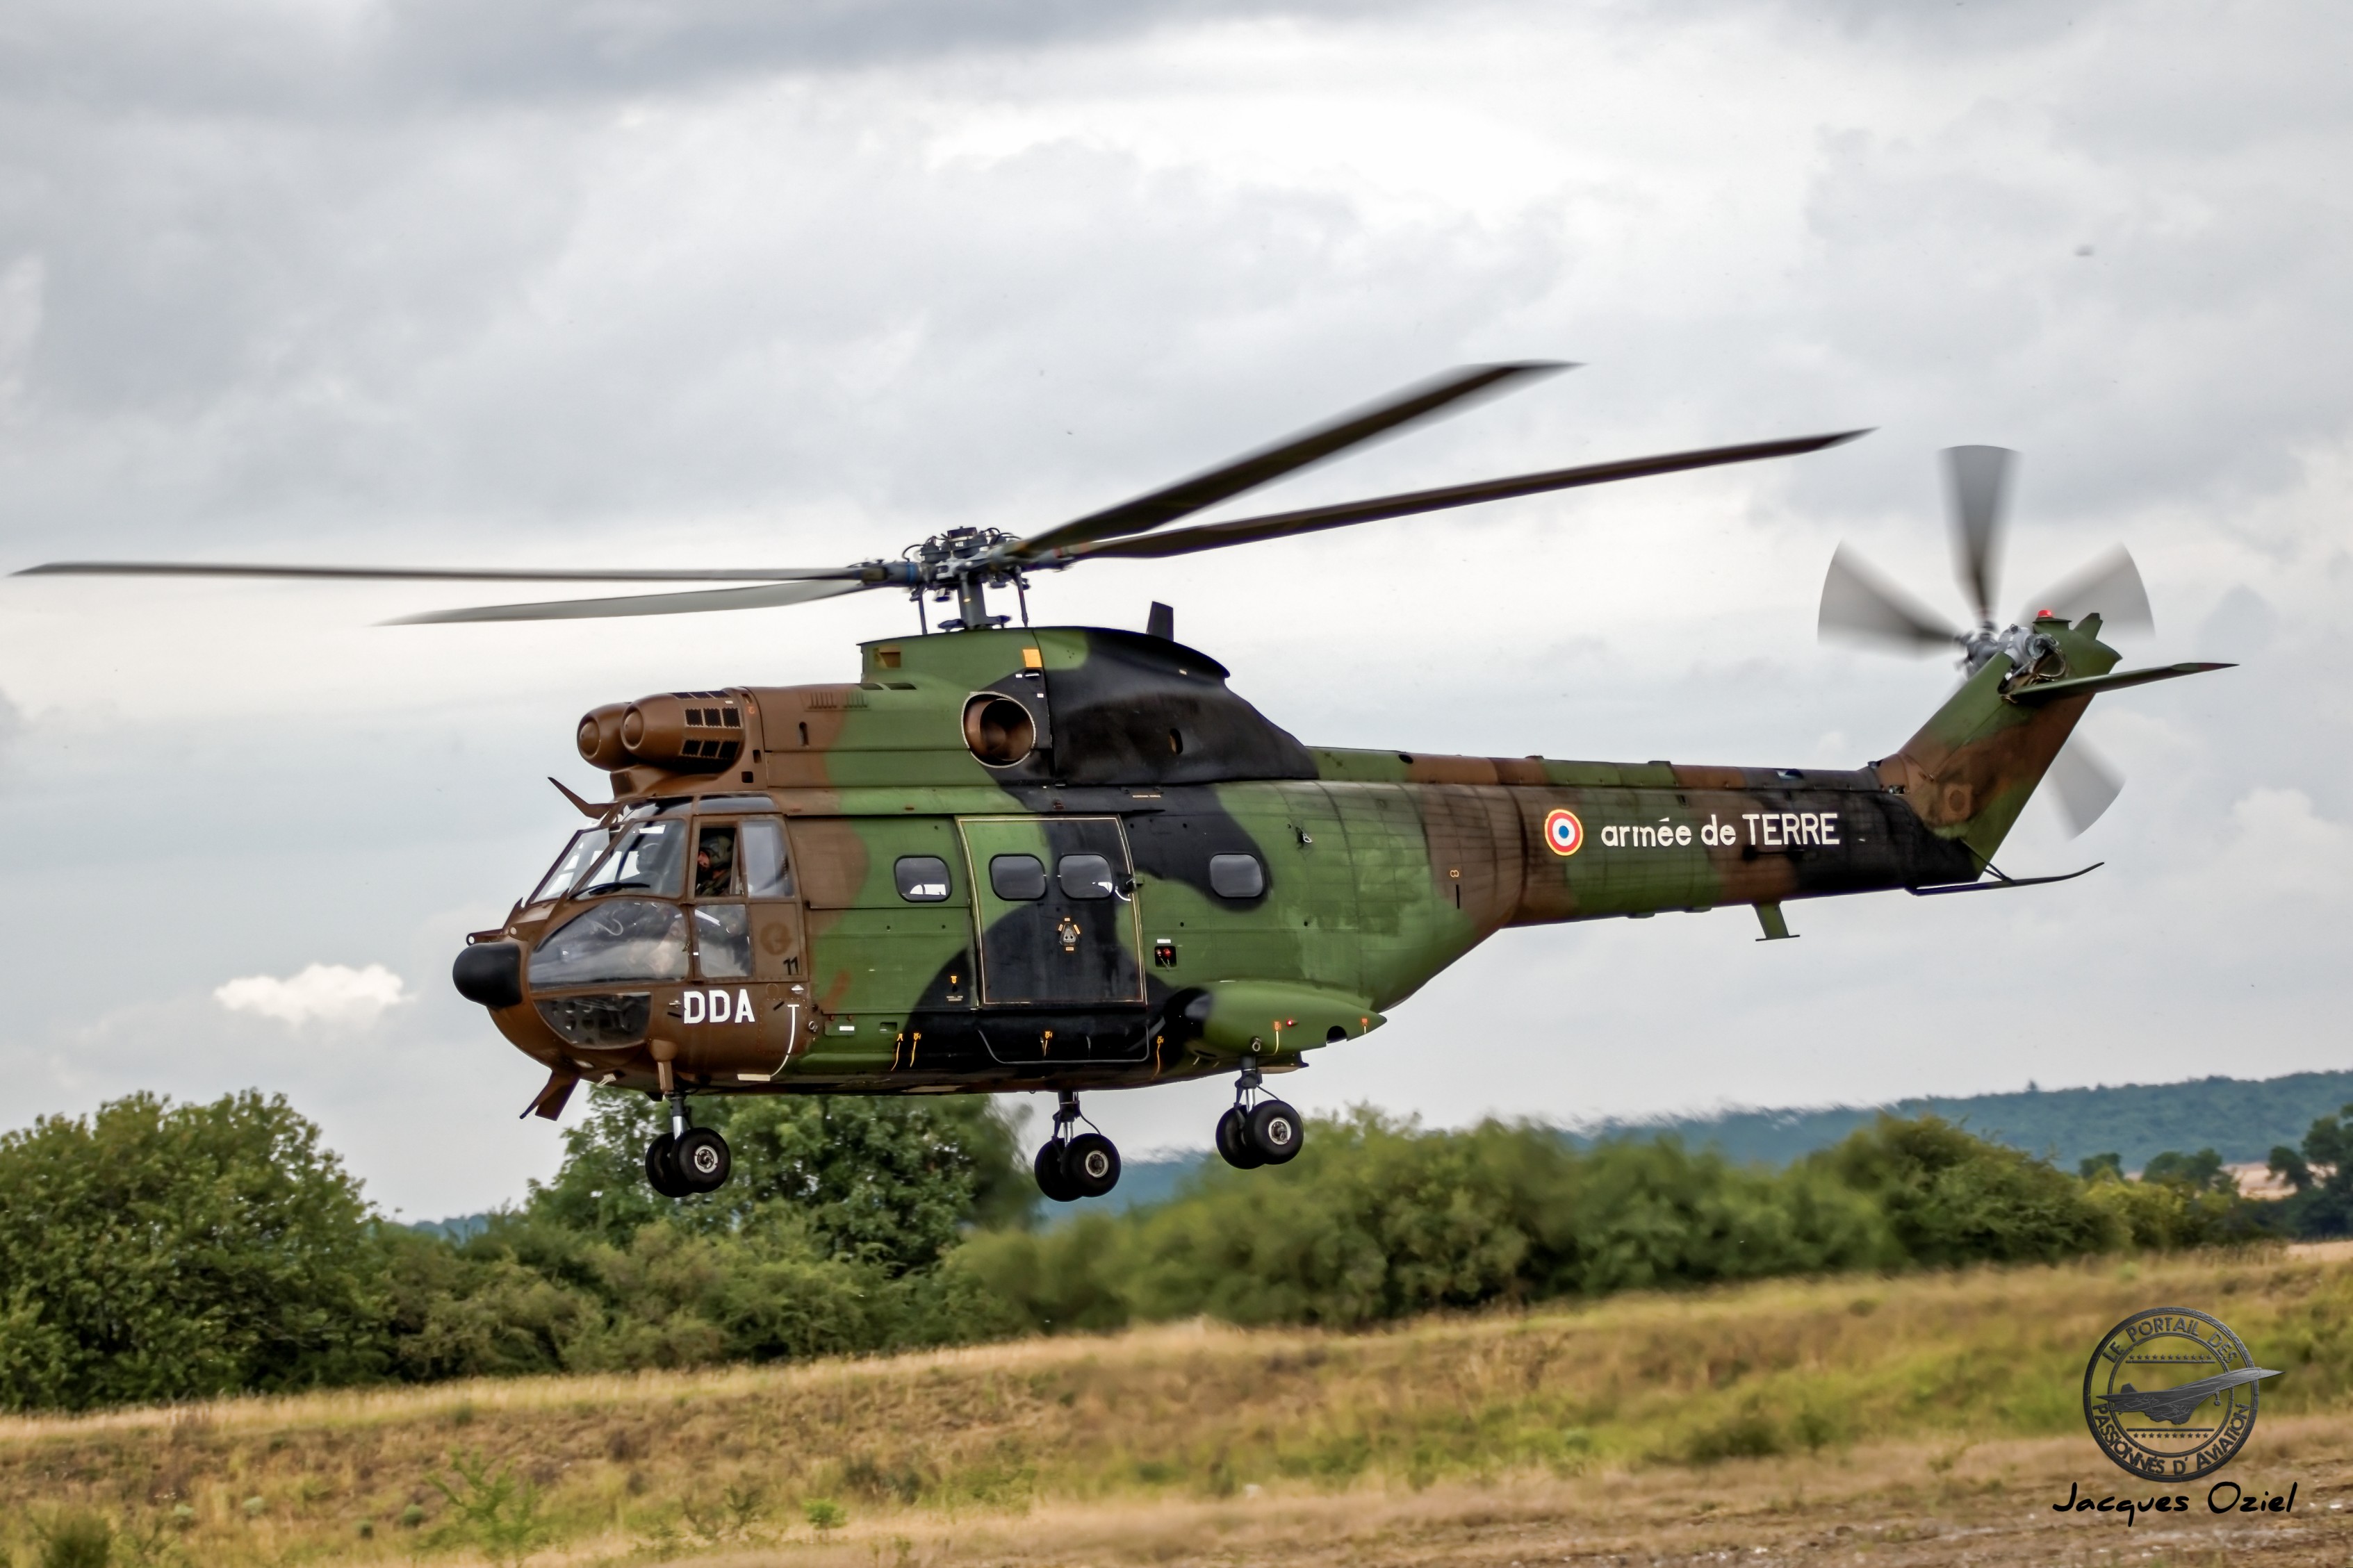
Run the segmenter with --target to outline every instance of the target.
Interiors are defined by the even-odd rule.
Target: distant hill
[[[1915,1098],[1883,1106],[1838,1106],[1788,1110],[1737,1109],[1702,1116],[1609,1121],[1564,1130],[1563,1136],[1582,1148],[1610,1139],[1677,1135],[1694,1148],[1714,1146],[1738,1162],[1781,1165],[1840,1141],[1880,1114],[1941,1116],[1978,1134],[2040,1155],[2049,1153],[2069,1172],[2088,1155],[2114,1151],[2126,1171],[2138,1171],[2157,1153],[2213,1147],[2226,1163],[2262,1163],[2276,1144],[2297,1145],[2314,1120],[2353,1101],[2353,1071],[2298,1073],[2260,1081],[2216,1077],[2179,1083],[2107,1086],[1947,1098]],[[1214,1154],[1205,1152],[1160,1153],[1126,1162],[1119,1187],[1105,1199],[1082,1200],[1067,1210],[1118,1211],[1163,1200]]]
[[[1163,1151],[1134,1159],[1124,1159],[1120,1182],[1113,1193],[1102,1198],[1079,1200],[1069,1205],[1040,1205],[1046,1218],[1075,1211],[1114,1213],[1163,1201],[1175,1195],[1183,1181],[1216,1155],[1209,1152]]]
[[[461,1243],[487,1229],[491,1216],[489,1213],[478,1213],[442,1220],[410,1222],[405,1228],[423,1234],[436,1236],[453,1244]]]
[[[2170,1084],[2132,1084],[1947,1098],[1914,1098],[1883,1107],[1840,1106],[1793,1110],[1733,1110],[1705,1116],[1604,1121],[1570,1130],[1566,1135],[1583,1147],[1608,1139],[1677,1134],[1693,1147],[1715,1146],[1736,1160],[1781,1164],[1837,1142],[1883,1111],[1902,1116],[1936,1115],[1965,1125],[1974,1133],[2038,1154],[2052,1153],[2066,1170],[2088,1155],[2115,1151],[2126,1170],[2137,1170],[2158,1152],[2213,1147],[2226,1163],[2263,1161],[2275,1144],[2297,1145],[2314,1120],[2353,1101],[2353,1072],[2305,1072],[2259,1081],[2217,1077]]]

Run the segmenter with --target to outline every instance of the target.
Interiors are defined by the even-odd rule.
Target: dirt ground
[[[837,1563],[881,1568],[1059,1568],[1102,1564],[1247,1564],[1253,1568],[1592,1565],[1860,1563],[1883,1568],[1954,1564],[2179,1564],[2347,1565],[2353,1552],[2353,1421],[2319,1417],[2264,1422],[2246,1452],[2215,1479],[2174,1489],[2190,1500],[2188,1514],[2053,1511],[2075,1482],[2081,1495],[2152,1500],[2162,1490],[2113,1469],[2083,1437],[1944,1449],[1910,1446],[1817,1459],[1732,1461],[1712,1467],[1432,1487],[1419,1492],[1284,1496],[1269,1490],[1214,1502],[1050,1506],[1028,1514],[883,1525],[691,1560],[700,1564]],[[2225,1479],[2259,1500],[2295,1489],[2292,1512],[2211,1512],[2208,1490]]]

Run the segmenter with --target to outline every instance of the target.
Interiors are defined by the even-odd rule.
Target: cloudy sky
[[[1852,766],[1894,749],[1948,689],[1950,670],[1815,643],[1820,574],[1840,539],[1955,613],[1934,452],[1970,441],[2022,450],[2006,602],[2123,541],[2143,563],[2158,620],[2130,658],[2238,659],[2241,669],[2100,701],[2084,732],[2132,781],[2106,818],[2073,843],[2040,804],[2002,856],[2016,875],[2107,865],[2065,888],[1959,899],[1873,897],[1791,909],[1802,942],[1759,946],[1746,911],[1504,933],[1285,1090],[1316,1110],[1365,1100],[1450,1123],[1493,1111],[1581,1116],[2344,1067],[2353,863],[2348,258],[2353,13],[2295,4],[1741,5],[749,4],[22,0],[0,31],[0,568],[97,555],[532,565],[839,563],[960,523],[1030,531],[1182,474],[1451,363],[1559,356],[1583,369],[1252,498],[1277,506],[1683,447],[1872,425],[1870,438],[1814,458],[1536,500],[1170,563],[1097,563],[1032,595],[1041,618],[1137,626],[1155,596],[1268,713],[1310,742],[1507,754]],[[855,644],[911,619],[896,599],[610,625],[378,628],[463,589],[30,580],[0,586],[0,782],[16,825],[0,881],[15,1005],[0,1050],[14,1124],[145,1087],[189,1097],[259,1085],[317,1118],[383,1204],[427,1217],[506,1200],[558,1158],[554,1131],[514,1119],[543,1077],[448,989],[449,956],[536,877],[575,820],[544,777],[596,789],[569,737],[585,707],[657,689],[844,679]],[[1222,1083],[1095,1098],[1088,1109],[1130,1151],[1206,1142]]]

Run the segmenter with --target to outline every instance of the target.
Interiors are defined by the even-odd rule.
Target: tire
[[[1266,1163],[1262,1155],[1249,1144],[1244,1128],[1244,1114],[1239,1106],[1228,1110],[1217,1123],[1215,1142],[1218,1152],[1231,1167],[1243,1170],[1256,1169]]]
[[[1303,1140],[1304,1127],[1295,1110],[1278,1099],[1261,1101],[1248,1112],[1242,1122],[1242,1138],[1265,1163],[1280,1165],[1296,1157]]]
[[[732,1154],[722,1134],[711,1128],[690,1129],[674,1145],[669,1157],[682,1186],[691,1193],[706,1193],[717,1190],[726,1183],[732,1169]]]
[[[1033,1173],[1041,1194],[1049,1199],[1058,1203],[1071,1203],[1080,1195],[1076,1188],[1070,1184],[1064,1173],[1065,1142],[1058,1136],[1040,1146],[1033,1162]]]
[[[1064,1179],[1080,1197],[1094,1198],[1107,1195],[1116,1185],[1121,1173],[1121,1158],[1112,1141],[1099,1132],[1086,1132],[1070,1141],[1061,1159]]]
[[[688,1196],[689,1191],[672,1160],[674,1139],[670,1132],[662,1132],[648,1145],[644,1162],[648,1181],[659,1195],[672,1198]]]

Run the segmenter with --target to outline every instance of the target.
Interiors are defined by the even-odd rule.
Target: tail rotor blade
[[[1956,571],[1981,625],[1991,626],[2000,574],[2000,538],[2006,500],[2016,454],[2009,449],[1986,445],[1948,447],[1945,452],[1951,500]]]
[[[2145,632],[2154,631],[2153,614],[2137,564],[2121,544],[2047,591],[2020,619],[2024,622],[2033,614],[2045,609],[2071,623],[2094,612],[2102,617],[2104,630],[2120,627]]]
[[[1899,645],[1908,650],[1923,653],[1953,647],[1959,636],[1934,614],[1867,567],[1843,543],[1836,550],[1827,574],[1820,607],[1819,632],[1823,638],[1844,637]]]
[[[2073,836],[2079,836],[2094,825],[2116,799],[2125,784],[2122,775],[2079,736],[2071,737],[2054,759],[2046,774],[2055,789],[2057,802]]]

